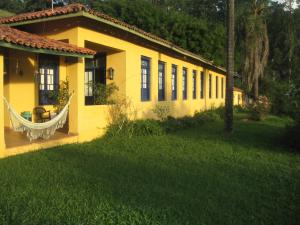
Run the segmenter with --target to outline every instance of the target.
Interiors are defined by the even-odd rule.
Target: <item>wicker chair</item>
[[[45,110],[45,108],[41,107],[35,107],[33,110],[33,112],[36,118],[36,122],[43,123],[41,122],[45,122],[51,120],[51,114],[50,110]]]

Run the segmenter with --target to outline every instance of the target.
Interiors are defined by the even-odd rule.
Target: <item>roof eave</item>
[[[0,41],[0,47],[2,47],[19,50],[24,51],[41,54],[46,54],[63,56],[81,58],[92,58],[95,56],[87,54],[83,54],[68,52],[54,50],[48,49],[44,49],[38,48],[40,49],[24,46],[12,43],[9,43],[4,41]]]
[[[217,66],[210,62],[197,55],[181,49],[171,44],[168,44],[158,40],[156,40],[150,37],[123,26],[104,19],[94,15],[88,12],[82,11],[78,11],[78,12],[66,14],[67,15],[62,15],[54,16],[38,19],[29,20],[20,22],[10,23],[9,23],[5,25],[12,26],[18,26],[37,23],[51,21],[59,19],[71,18],[76,17],[82,16],[91,19],[95,20],[114,27],[128,32],[138,36],[144,39],[170,49],[185,56],[193,59],[199,61],[205,65],[210,67],[226,75],[226,69],[221,67]]]

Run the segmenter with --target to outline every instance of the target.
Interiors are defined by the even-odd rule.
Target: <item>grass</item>
[[[5,10],[0,9],[0,17],[5,17],[14,15],[14,14]]]
[[[130,139],[119,137],[113,139],[105,138],[79,145],[70,145],[0,160],[0,224],[5,225],[39,224],[43,225],[52,224],[98,224],[172,224],[215,224],[230,225],[257,224],[296,225],[300,220],[300,158],[299,154],[290,151],[282,145],[280,139],[286,120],[270,116],[265,122],[236,121],[234,135],[224,135],[222,122],[209,123],[199,128],[193,128],[158,137],[134,137]]]

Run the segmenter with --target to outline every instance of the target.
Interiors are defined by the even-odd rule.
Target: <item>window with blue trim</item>
[[[160,101],[164,101],[165,99],[165,63],[160,61],[158,64],[158,100]]]
[[[141,100],[144,101],[149,101],[150,99],[150,58],[142,56],[141,59]]]
[[[224,78],[222,78],[221,81],[221,97],[223,100],[224,96]]]
[[[171,84],[172,96],[172,100],[177,100],[177,67],[176,65],[172,65],[172,69]]]
[[[216,76],[216,98],[219,98],[219,78],[220,77]]]
[[[186,100],[187,98],[187,69],[185,68],[183,68],[182,83],[182,88],[183,100]]]
[[[202,70],[200,78],[200,98],[203,99],[204,97],[204,73]]]
[[[193,72],[193,99],[196,99],[197,88],[196,87],[197,73],[197,72],[195,69]]]
[[[57,103],[57,99],[56,97],[58,92],[59,86],[59,69],[58,71],[59,63],[59,58],[56,56],[44,55],[40,55],[39,60],[39,104],[42,105],[53,105]]]
[[[212,76],[213,75],[209,74],[209,98],[212,98]]]

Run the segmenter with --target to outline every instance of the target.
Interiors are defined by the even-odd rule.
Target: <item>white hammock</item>
[[[10,105],[5,97],[3,97],[4,101],[6,104],[10,117],[10,118],[14,131],[19,132],[26,132],[27,138],[31,141],[39,138],[48,139],[52,136],[53,136],[56,130],[63,127],[67,119],[69,108],[70,102],[73,96],[73,93],[70,97],[68,102],[59,114],[49,121],[42,123],[34,123],[25,119],[15,111],[11,105]]]

